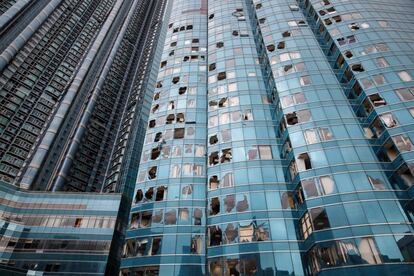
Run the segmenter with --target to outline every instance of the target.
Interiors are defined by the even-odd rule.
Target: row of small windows
[[[257,159],[266,160],[273,160],[272,150],[271,146],[267,145],[261,145],[257,146],[252,146],[248,148],[246,155],[244,147],[236,148],[230,148],[222,149],[221,152],[215,151],[209,154],[209,166],[219,165],[217,164],[222,163],[232,162],[234,153],[236,157],[237,155],[236,161],[253,160],[259,160]]]
[[[130,229],[139,229],[159,226],[166,225],[191,225],[201,225],[202,223],[203,211],[199,208],[194,208],[192,211],[192,208],[178,208],[178,210],[174,208],[168,208],[166,209],[155,209],[148,211],[144,211],[132,214],[131,217]]]
[[[204,167],[205,166],[197,164],[186,163],[182,164],[175,164],[171,165],[169,177],[171,178],[190,177],[194,176],[195,177],[200,177],[204,175]],[[153,180],[157,179],[158,175],[158,167],[156,166],[152,166],[146,171],[148,172],[142,172],[140,173],[138,178],[138,182],[142,182],[146,180]]]
[[[252,111],[251,109],[248,109],[243,112],[239,111],[227,112],[222,113],[218,115],[210,116],[208,122],[208,127],[215,127],[219,125],[227,124],[232,123],[244,121],[249,121],[253,120],[253,116]]]
[[[197,157],[201,157],[205,156],[205,145],[184,144],[186,145],[176,145],[172,146],[163,144],[161,143],[156,147],[151,150],[144,151],[142,158],[142,162],[145,162],[149,160],[157,160],[161,158],[166,159],[172,157],[189,157],[193,156]]]
[[[173,239],[175,245],[175,240],[176,238],[171,235],[167,235],[165,236],[155,236],[142,238],[132,239],[127,239],[122,256],[124,258],[134,257],[149,256],[154,256],[162,254],[164,250],[161,243],[171,244]],[[199,255],[203,253],[203,249],[204,239],[202,235],[193,234],[191,238],[184,235],[177,237],[177,244],[178,245],[172,247],[176,249],[176,253],[187,254],[195,254]],[[141,274],[144,275],[158,275],[158,271],[146,270],[148,274]]]

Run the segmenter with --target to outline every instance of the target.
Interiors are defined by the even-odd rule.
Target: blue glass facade
[[[274,275],[389,274],[410,275],[414,273],[413,260],[412,198],[411,123],[414,112],[410,103],[414,98],[412,86],[412,32],[405,29],[413,22],[410,16],[414,7],[409,1],[399,1],[397,6],[385,3],[392,13],[376,2],[364,1],[298,1],[272,0],[202,1],[170,1],[165,17],[163,35],[160,40],[162,55],[159,71],[136,188],[121,270],[122,275]],[[194,225],[196,216],[202,217],[200,226]],[[193,128],[194,138],[188,135],[188,127]]]
[[[103,275],[107,266],[109,253],[121,199],[121,195],[99,195],[87,193],[80,194],[68,193],[29,192],[20,190],[9,184],[0,181],[0,261],[0,275],[39,275],[35,272],[45,275],[67,274],[76,275]]]

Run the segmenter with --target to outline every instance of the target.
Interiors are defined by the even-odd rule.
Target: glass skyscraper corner
[[[381,4],[373,1],[168,1],[162,35],[159,40],[161,57],[157,79],[132,207],[121,269],[122,275],[313,275],[349,274],[413,275],[412,195],[411,128],[414,114],[411,110],[413,65],[412,42],[414,37],[408,26],[414,23],[410,16],[414,11],[414,5],[408,1]]]
[[[114,0],[4,0],[0,7],[0,275],[161,275],[263,276],[278,275],[414,275],[414,2],[409,0]]]

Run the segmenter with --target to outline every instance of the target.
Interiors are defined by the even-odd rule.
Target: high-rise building
[[[0,187],[1,194],[0,213],[0,275],[118,275],[124,236],[150,104],[154,86],[156,71],[151,65],[156,58],[155,52],[166,1],[86,0],[57,0],[49,1],[5,0],[0,3]]]
[[[410,0],[188,0],[37,0],[4,0],[0,5],[0,274],[9,275],[310,275],[414,275],[414,45],[414,3]]]
[[[276,0],[192,1],[176,0],[168,2],[157,52],[161,55],[158,74],[134,196],[121,268],[122,275],[334,275],[414,275],[412,209],[414,118],[414,87],[413,25],[414,4],[409,0],[385,1],[351,1],[329,0],[298,1]]]

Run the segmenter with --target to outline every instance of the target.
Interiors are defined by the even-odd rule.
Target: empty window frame
[[[336,192],[336,187],[334,182],[331,176],[321,176],[319,177],[302,180],[301,183],[304,194],[306,198],[311,198],[326,195],[332,194]]]

